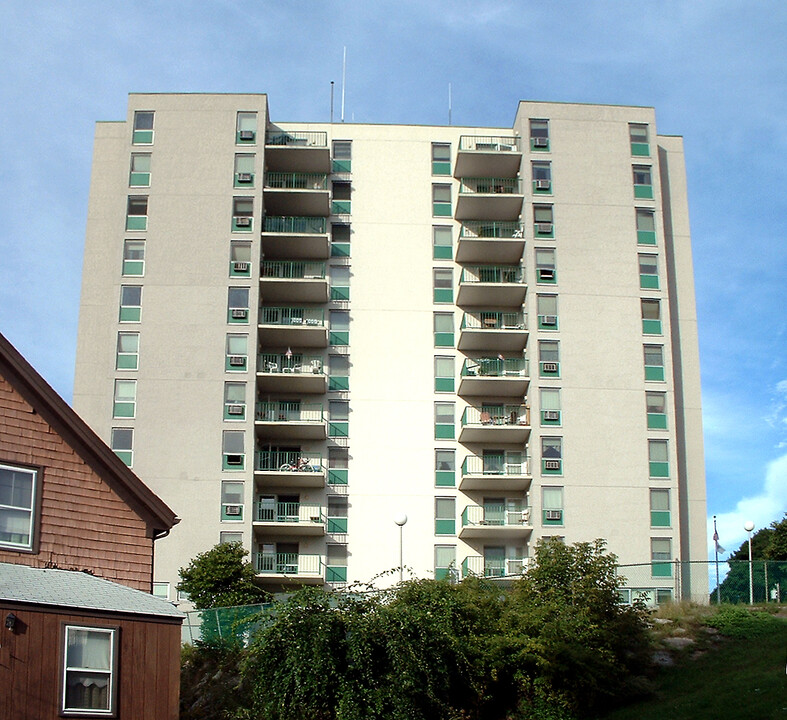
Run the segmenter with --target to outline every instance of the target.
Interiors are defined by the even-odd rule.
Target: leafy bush
[[[718,630],[723,634],[732,638],[751,639],[768,635],[773,630],[775,620],[769,613],[755,611],[739,606],[721,606],[716,614],[706,619],[705,624]]]

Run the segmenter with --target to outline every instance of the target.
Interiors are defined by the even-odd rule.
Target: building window
[[[333,223],[331,226],[331,257],[350,257],[351,225],[344,223]]]
[[[630,147],[632,156],[650,156],[649,148],[648,126],[645,124],[631,123],[629,125]]]
[[[656,245],[655,218],[655,214],[653,210],[638,208],[635,211],[637,238],[638,245]]]
[[[433,299],[434,303],[453,303],[453,268],[433,268]]]
[[[149,187],[151,178],[151,154],[147,153],[132,153],[130,166],[129,187]]]
[[[244,497],[244,483],[239,481],[222,481],[221,488],[221,521],[243,521]]]
[[[560,389],[556,388],[541,388],[540,391],[541,426],[558,426],[562,425],[561,406]]]
[[[132,142],[139,145],[146,144],[152,144],[154,135],[154,112],[150,111],[135,111],[134,115],[133,134]]]
[[[350,281],[351,271],[349,266],[343,265],[333,265],[330,269],[330,299],[336,301],[350,301]]]
[[[534,229],[534,237],[539,238],[555,238],[554,228],[553,205],[533,205]]]
[[[560,377],[559,345],[558,341],[552,340],[540,340],[538,344],[539,354],[539,375],[542,377]]]
[[[253,228],[253,198],[249,197],[233,197],[232,222],[232,232],[251,232]]]
[[[435,379],[434,386],[435,392],[449,392],[453,393],[455,389],[455,358],[452,356],[438,356],[434,358],[434,367]]]
[[[349,402],[342,400],[333,400],[329,402],[328,437],[349,437]]]
[[[670,502],[670,491],[666,488],[650,488],[650,521],[651,527],[671,527]]]
[[[542,487],[542,524],[545,526],[564,526],[563,487]]]
[[[347,448],[328,448],[328,485],[348,485],[348,476],[349,452]]]
[[[434,320],[433,324],[434,334],[434,347],[454,347],[454,318],[453,313],[434,313]]]
[[[257,124],[257,112],[238,112],[236,124],[236,144],[255,144],[256,140]]]
[[[116,712],[116,682],[118,639],[118,628],[105,628],[64,625],[64,634],[63,683],[61,712],[92,716],[113,716]]]
[[[127,207],[126,230],[133,231],[145,231],[147,228],[148,200],[148,196],[129,196],[127,202]]]
[[[351,141],[345,140],[333,140],[333,150],[332,173],[351,173],[352,144]]]
[[[219,544],[228,544],[232,543],[243,544],[243,533],[239,531],[220,531]]]
[[[120,299],[119,322],[139,322],[141,319],[141,301],[142,287],[136,285],[132,286],[124,285],[120,289]]]
[[[245,420],[246,414],[246,383],[242,382],[225,382],[224,387],[224,420]]]
[[[348,497],[339,495],[332,495],[328,497],[326,532],[331,533],[343,534],[348,532]]]
[[[670,538],[651,538],[651,569],[653,577],[672,577],[672,544]]]
[[[119,332],[117,344],[116,369],[121,370],[137,370],[139,362],[139,333]]]
[[[434,402],[435,429],[434,435],[435,439],[454,439],[455,435],[455,403],[451,402]]]
[[[450,545],[435,545],[434,550],[434,571],[436,580],[454,580],[458,579],[458,575],[456,565],[456,546]]]
[[[135,380],[116,379],[114,385],[114,391],[113,418],[135,418],[137,381]]]
[[[648,290],[658,290],[660,286],[658,272],[658,259],[656,255],[644,254],[638,254],[639,266],[640,288]]]
[[[557,475],[562,474],[562,438],[558,437],[541,437],[542,474],[547,475]]]
[[[450,260],[453,258],[452,237],[452,231],[450,227],[446,226],[433,226],[433,259],[445,259]]]
[[[228,299],[227,322],[231,324],[249,324],[249,288],[241,287],[230,287],[228,290]]]
[[[537,284],[555,284],[557,281],[556,266],[556,254],[554,249],[550,248],[536,248],[535,252],[536,268]]]
[[[222,466],[222,470],[243,470],[245,467],[245,433],[242,431],[223,431],[222,442],[223,461]]]
[[[349,346],[350,313],[347,311],[329,311],[329,317],[330,323],[329,344],[333,346]]]
[[[431,147],[432,159],[432,175],[451,175],[451,148],[450,144],[442,143],[432,143]]]
[[[34,534],[35,506],[38,477],[37,471],[8,465],[0,465],[0,546],[16,549],[25,550],[33,548]]]
[[[649,467],[649,473],[650,477],[661,477],[665,478],[669,477],[668,445],[666,440],[656,440],[652,439],[648,441]]]
[[[657,345],[644,345],[644,355],[645,381],[665,381],[665,373],[663,355],[663,346]]]
[[[550,147],[549,138],[549,124],[547,119],[530,119],[530,146],[532,151],[549,151]]]
[[[133,428],[111,428],[111,440],[110,447],[121,460],[129,467],[133,466]]]
[[[455,450],[451,449],[435,449],[435,485],[439,487],[455,487],[455,472],[456,468],[455,461]]]
[[[638,199],[653,199],[653,194],[652,177],[651,172],[652,170],[650,166],[646,166],[634,165],[633,170],[634,196]]]
[[[648,429],[667,429],[666,400],[666,394],[659,392],[646,392],[647,425]]]
[[[349,386],[350,359],[347,355],[331,354],[328,359],[328,391],[349,391]]]
[[[438,217],[452,217],[451,200],[451,186],[448,184],[434,184],[432,188],[433,216]]]
[[[351,198],[352,190],[351,183],[347,181],[334,181],[332,184],[332,195],[331,214],[351,214]]]
[[[455,498],[443,497],[442,498],[435,498],[435,535],[456,535],[456,511],[455,507],[456,503]]]
[[[348,549],[346,544],[339,544],[329,543],[326,547],[326,582],[347,582]]]
[[[166,582],[153,582],[152,587],[152,595],[161,599],[169,601],[170,597],[170,583]]]
[[[255,154],[235,154],[234,167],[233,186],[237,188],[249,188],[254,187],[255,175]]]
[[[250,277],[251,273],[251,244],[236,241],[231,243],[230,248],[230,256],[229,277]]]
[[[532,171],[532,185],[534,194],[552,194],[551,163],[541,161],[537,162],[533,161],[531,165]]]
[[[660,315],[660,301],[652,299],[641,299],[642,330],[643,334],[658,335],[662,335],[662,325]]]
[[[537,295],[538,328],[542,330],[558,330],[558,307],[557,303],[558,299],[556,295]]]
[[[141,240],[124,239],[123,264],[123,276],[144,276],[145,243]]]
[[[246,371],[248,368],[248,335],[240,335],[228,334],[226,339],[225,356],[225,371]]]

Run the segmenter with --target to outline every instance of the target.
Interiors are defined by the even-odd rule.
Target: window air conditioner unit
[[[544,465],[545,469],[550,470],[560,470],[560,460],[545,460]]]
[[[555,271],[554,268],[538,268],[538,275],[540,279],[554,279],[555,275]]]
[[[537,179],[535,182],[535,186],[537,190],[546,190],[550,189],[551,185],[551,181],[548,179]]]
[[[236,272],[247,272],[250,267],[250,263],[241,261],[242,262],[233,262],[233,270]]]
[[[242,507],[239,505],[225,505],[225,516],[241,516]]]
[[[548,137],[532,137],[534,147],[548,147]]]
[[[560,415],[559,411],[551,410],[547,410],[543,412],[544,420],[549,421],[557,421],[560,419]]]
[[[241,366],[245,366],[246,360],[246,356],[229,356],[229,365],[235,367]]]
[[[237,216],[234,218],[236,227],[251,227],[251,218],[244,216]]]
[[[255,132],[251,130],[240,130],[239,136],[241,140],[254,140],[255,136]]]
[[[542,368],[543,372],[558,372],[558,364],[553,362],[542,362]]]
[[[243,455],[237,454],[230,454],[226,456],[226,461],[227,465],[239,466],[243,464]]]
[[[229,405],[227,408],[227,415],[244,415],[244,405]]]
[[[548,325],[553,326],[557,324],[557,316],[553,315],[543,315],[542,318],[542,325]]]
[[[536,227],[538,234],[548,234],[552,233],[553,229],[553,223],[537,223]]]
[[[562,520],[562,510],[545,510],[545,520],[554,520],[558,521]]]
[[[252,183],[252,173],[238,173],[237,180],[240,183]]]
[[[248,316],[248,310],[244,308],[232,308],[231,311],[231,317],[234,319],[246,319]]]

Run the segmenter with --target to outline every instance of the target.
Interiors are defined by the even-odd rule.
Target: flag
[[[719,543],[719,536],[717,531],[714,531],[713,539],[715,544],[715,548],[717,553],[725,553],[726,551]]]

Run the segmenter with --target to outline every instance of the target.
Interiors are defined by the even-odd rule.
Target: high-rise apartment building
[[[98,122],[87,230],[74,401],[77,410],[133,469],[183,518],[176,533],[157,543],[156,590],[173,595],[179,567],[218,542],[239,540],[250,550],[261,582],[274,590],[305,583],[342,583],[369,579],[399,565],[400,541],[404,564],[418,577],[478,574],[494,577],[521,573],[538,538],[561,535],[568,542],[604,538],[623,563],[644,563],[635,585],[655,598],[707,595],[707,571],[685,569],[677,586],[672,560],[706,560],[705,497],[697,333],[682,140],[657,134],[653,108],[521,102],[510,128],[271,122],[265,95],[133,94],[125,122]],[[400,531],[394,519],[403,512],[409,518]]]

